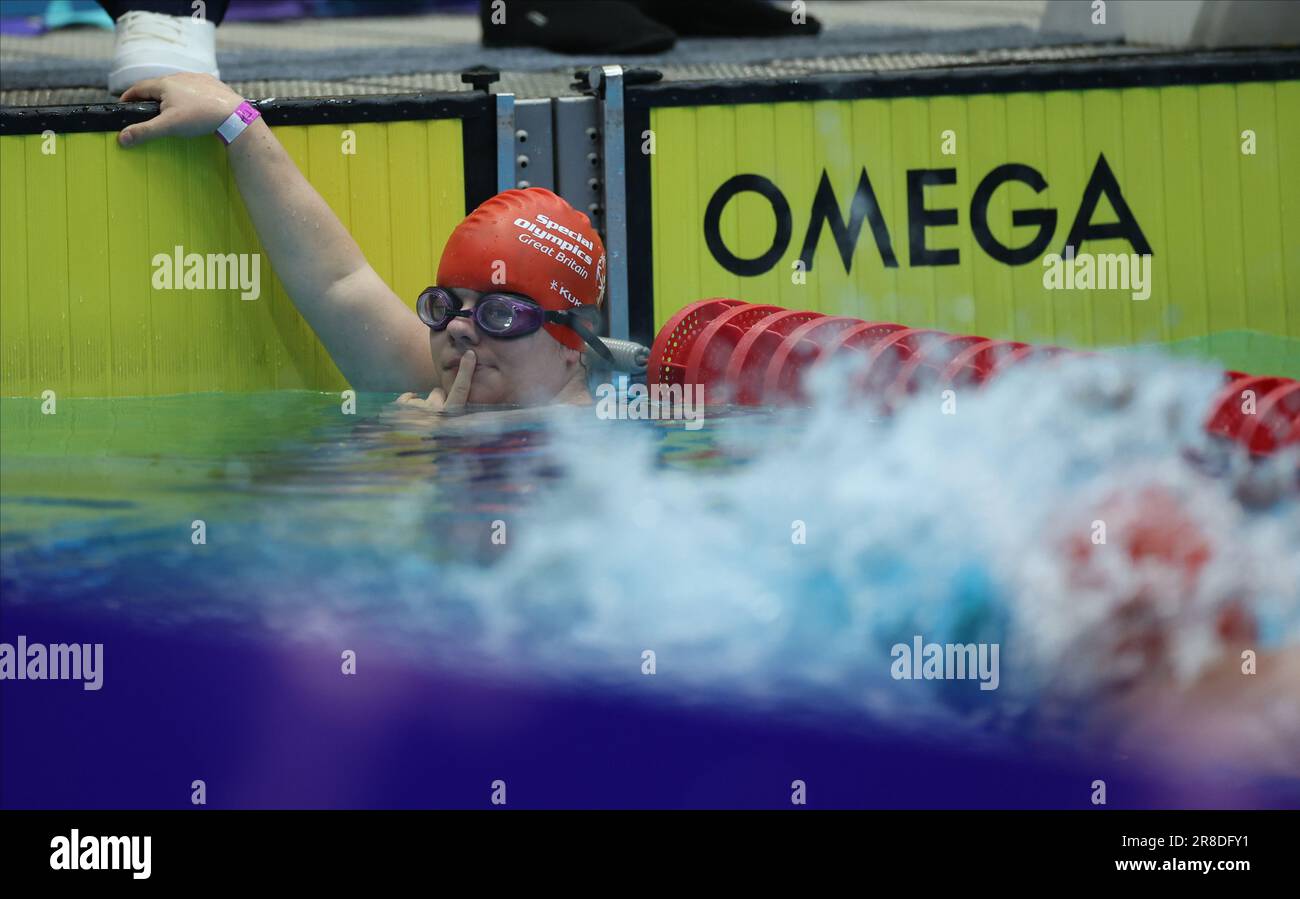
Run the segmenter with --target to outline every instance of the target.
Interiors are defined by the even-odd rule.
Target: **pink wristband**
[[[256,119],[260,116],[260,112],[246,100],[241,102],[234,112],[217,128],[215,132],[225,145],[229,145]]]

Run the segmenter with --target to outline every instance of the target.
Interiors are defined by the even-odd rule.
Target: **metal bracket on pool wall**
[[[606,299],[607,335],[618,340],[629,338],[627,254],[627,228],[623,123],[623,69],[619,66],[592,67],[582,86],[594,96],[521,100],[508,93],[496,93],[497,191],[535,186],[553,190],[588,216],[606,245]]]
[[[515,187],[515,155],[514,151],[515,133],[515,96],[509,93],[499,93],[495,95],[496,113],[497,163],[497,191],[501,192]]]
[[[601,101],[603,174],[605,238],[607,257],[607,298],[606,303],[609,334],[613,338],[627,340],[629,335],[626,197],[624,147],[624,74],[621,65],[608,65],[591,68],[587,81]]]
[[[514,159],[514,187],[522,189],[530,187],[541,187],[557,192],[554,154],[556,149],[552,121],[552,101],[548,98],[533,99],[517,99],[514,105],[513,155]],[[579,209],[585,208],[570,198],[570,203]]]

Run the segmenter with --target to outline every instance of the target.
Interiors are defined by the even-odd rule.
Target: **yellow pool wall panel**
[[[121,396],[280,389],[342,390],[347,384],[285,292],[255,234],[218,141],[167,139],[125,150],[117,145],[115,131],[0,136],[0,394],[35,397],[50,389],[60,396]],[[351,232],[378,273],[409,305],[432,279],[444,241],[466,212],[461,120],[450,118],[349,124],[279,125],[273,130],[297,165]],[[155,255],[173,255],[177,245],[186,253],[259,255],[260,297],[245,301],[239,289],[154,289]],[[354,132],[354,153],[344,153],[344,130]]]
[[[835,100],[651,106],[648,114],[657,149],[649,159],[655,332],[679,308],[701,297],[720,296],[994,337],[1081,347],[1165,343],[1228,332],[1300,337],[1300,81],[1282,81]],[[1103,157],[1152,252],[1150,298],[1135,301],[1130,290],[1044,289],[1042,258],[1062,251],[1086,188]],[[790,209],[790,238],[779,258],[763,272],[744,276],[721,263],[707,245],[705,210],[728,178],[755,175],[775,186]],[[863,221],[846,271],[829,224],[823,223],[810,270],[797,270],[823,171],[846,225],[862,171],[866,171],[898,265],[886,266],[869,221]],[[972,197],[984,176],[1008,163],[1032,168],[1047,184],[1040,193],[1015,179],[995,188],[987,205],[988,231],[1011,249],[1030,243],[1038,228],[1012,223],[1016,210],[1056,210],[1052,239],[1027,265],[994,260],[976,241],[971,219]],[[756,191],[743,191],[723,205],[717,233],[728,250],[741,260],[760,257],[778,242],[776,205]],[[957,250],[958,264],[913,265],[909,259],[909,170],[945,170],[952,183],[933,183],[922,189],[926,211],[956,210],[957,223],[930,225],[925,232],[927,248]],[[1133,242],[1122,237],[1083,240],[1080,254],[1133,254]],[[1100,226],[1118,219],[1104,190],[1090,220]]]

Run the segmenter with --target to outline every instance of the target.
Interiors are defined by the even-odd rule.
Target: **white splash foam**
[[[1074,585],[1062,548],[1066,532],[1087,534],[1097,502],[1157,484],[1184,503],[1187,514],[1211,539],[1215,549],[1189,597],[1161,596],[1154,607],[1176,676],[1189,679],[1220,651],[1213,627],[1225,603],[1243,593],[1274,626],[1273,641],[1295,641],[1300,620],[1300,515],[1294,495],[1262,513],[1246,513],[1231,494],[1243,460],[1224,478],[1207,478],[1184,459],[1186,448],[1212,451],[1201,424],[1221,377],[1217,371],[1161,359],[1089,358],[1018,368],[981,392],[962,392],[956,415],[943,415],[940,395],[917,397],[886,422],[851,404],[841,371],[818,380],[814,412],[776,414],[767,426],[751,417],[714,420],[716,436],[745,465],[703,469],[660,465],[656,429],[557,418],[549,452],[566,473],[511,526],[509,552],[492,568],[456,568],[443,583],[472,602],[487,652],[547,677],[631,680],[648,648],[678,693],[722,692],[762,702],[816,698],[838,707],[921,718],[953,704],[976,716],[1019,714],[1049,694],[1077,697],[1107,688],[1129,659],[1107,657],[1116,608],[1129,585],[1162,576],[1113,554],[1110,590],[1087,592]],[[888,679],[889,646],[916,633],[940,640],[1002,642],[1002,686],[989,703],[955,701],[951,683],[928,691]],[[792,521],[806,523],[807,544],[791,544]],[[1295,466],[1294,454],[1273,463]]]

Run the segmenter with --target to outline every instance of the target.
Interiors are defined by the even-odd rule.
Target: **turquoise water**
[[[498,561],[511,547],[512,529],[541,493],[561,482],[563,469],[547,452],[561,421],[591,421],[591,410],[481,415],[441,421],[394,407],[388,395],[361,395],[346,414],[340,396],[307,392],[62,401],[53,415],[42,414],[40,401],[0,399],[0,532],[8,601],[70,601],[125,611],[145,620],[221,619],[305,637],[345,618],[379,621],[374,630],[390,637],[407,623],[391,621],[399,602],[426,604],[409,612],[433,630],[456,629],[468,621],[441,583],[453,571],[467,576]],[[644,432],[653,442],[656,468],[706,471],[722,464],[712,432],[638,422],[597,422],[600,427]],[[505,525],[504,542],[493,543],[494,521]]]
[[[657,694],[671,703],[709,702],[861,722],[943,730],[966,740],[1077,739],[1079,722],[1137,661],[1117,653],[1116,610],[1137,589],[1172,587],[1147,613],[1163,647],[1158,666],[1176,680],[1191,683],[1214,660],[1217,618],[1226,604],[1246,596],[1265,651],[1293,646],[1300,637],[1300,522],[1290,455],[1256,468],[1208,441],[1199,425],[1219,375],[1195,365],[1138,358],[1078,361],[1052,370],[1025,368],[942,412],[940,397],[921,397],[888,420],[849,403],[832,372],[818,385],[816,409],[787,411],[710,408],[704,429],[689,432],[680,422],[600,421],[589,408],[435,419],[388,405],[389,396],[362,395],[351,415],[335,395],[302,392],[60,402],[55,415],[42,415],[37,400],[0,400],[0,535],[6,602],[113,611],[145,625],[200,629],[214,620],[279,640],[310,642],[357,633],[407,660],[455,664],[501,677],[623,689],[642,684],[645,652],[655,653]],[[1108,496],[1137,494],[1154,484],[1176,497],[1214,548],[1195,582],[1116,552],[1101,559],[1102,583],[1081,583],[1070,563],[1069,541],[1090,531]],[[942,642],[996,643],[1002,648],[999,686],[988,692],[962,681],[910,682],[891,676],[891,647],[916,635]]]

